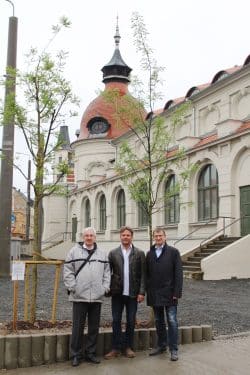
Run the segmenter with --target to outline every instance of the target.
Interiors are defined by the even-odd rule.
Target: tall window
[[[146,201],[142,201],[143,202],[138,202],[138,223],[139,227],[143,227],[148,225],[149,219],[148,221],[148,216],[147,212],[145,208]],[[147,190],[147,186],[145,183],[144,185],[140,187],[141,192],[145,199],[146,200]]]
[[[143,203],[139,202],[138,205],[138,221],[139,227],[147,226],[148,224],[148,216],[144,206]]]
[[[90,203],[89,199],[86,199],[85,206],[85,227],[90,227],[91,225],[91,220],[90,211],[91,213],[90,207]]]
[[[173,176],[170,176],[166,183],[165,188],[165,195],[166,199],[165,210],[165,223],[167,224],[178,223],[179,221],[180,206],[179,201],[179,193],[177,189],[177,180],[175,175],[171,175]]]
[[[103,231],[106,230],[106,199],[103,193],[100,198],[99,205],[99,229]]]
[[[126,219],[125,202],[125,195],[124,190],[121,189],[118,193],[117,198],[117,228],[121,228],[120,227],[125,225]]]
[[[216,169],[214,165],[210,164],[203,168],[201,172],[198,183],[198,220],[205,220],[214,218],[218,217],[219,210],[218,199],[218,174]]]

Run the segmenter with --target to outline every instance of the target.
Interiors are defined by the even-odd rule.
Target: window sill
[[[171,228],[176,229],[178,228],[178,224],[180,223],[174,223],[170,224],[158,225],[157,228],[164,229],[173,229]]]
[[[209,222],[205,221],[201,221],[190,223],[189,225],[194,227],[197,226],[205,226],[207,225],[212,226],[217,224],[217,220],[216,219],[213,221]]]
[[[168,228],[178,228],[178,223],[172,223],[170,224],[165,224],[165,226],[163,227]]]
[[[143,231],[148,230],[148,227],[147,226],[143,226],[141,227],[133,228],[134,231]]]

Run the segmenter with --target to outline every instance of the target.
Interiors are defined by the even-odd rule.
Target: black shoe
[[[157,347],[153,349],[149,354],[149,356],[153,356],[161,354],[165,352],[166,352],[166,348],[164,347]]]
[[[74,367],[79,366],[80,362],[79,358],[75,357],[73,357],[72,360],[72,366]]]
[[[100,362],[100,361],[96,356],[92,354],[87,354],[89,355],[85,355],[85,360],[88,362],[95,364],[99,364]]]
[[[178,361],[178,351],[174,350],[172,351],[171,352],[171,361]]]

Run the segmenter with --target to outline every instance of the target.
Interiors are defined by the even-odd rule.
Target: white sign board
[[[19,261],[13,261],[12,264],[12,280],[24,280],[25,272],[25,262]]]

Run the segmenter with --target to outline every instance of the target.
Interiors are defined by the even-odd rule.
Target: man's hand
[[[137,295],[137,302],[140,303],[144,301],[144,295],[139,295],[141,294]]]

